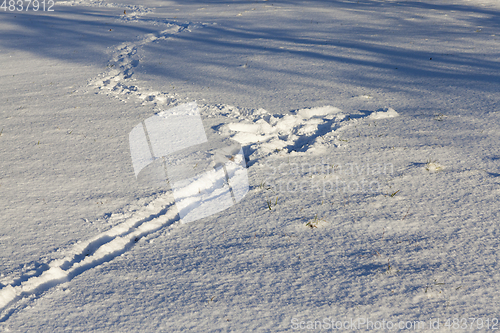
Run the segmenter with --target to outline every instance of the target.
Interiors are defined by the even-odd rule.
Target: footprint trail
[[[15,311],[15,302],[27,296],[41,294],[56,285],[70,280],[86,271],[111,260],[127,251],[141,238],[166,227],[174,227],[179,220],[178,213],[173,201],[168,195],[163,195],[152,202],[109,230],[102,233],[86,241],[77,243],[64,258],[52,261],[34,276],[23,276],[17,280],[22,282],[9,284],[0,290],[0,322],[5,321]],[[13,304],[14,308],[8,309]]]
[[[304,153],[320,153],[330,146],[341,146],[338,133],[340,129],[357,121],[357,118],[379,119],[398,116],[395,110],[389,109],[369,114],[347,114],[337,108],[330,106],[297,110],[285,115],[273,115],[262,109],[248,111],[226,105],[199,105],[205,117],[222,116],[233,121],[222,125],[218,129],[220,135],[240,142],[246,149],[245,155],[249,160],[248,167],[259,159],[275,154]],[[28,297],[37,297],[56,285],[67,281],[126,252],[141,238],[164,228],[175,228],[179,221],[178,211],[170,194],[165,194],[154,200],[148,205],[134,212],[131,216],[122,218],[120,223],[88,240],[77,243],[63,258],[46,263],[36,263],[36,269],[19,277],[2,277],[0,285],[0,322],[4,322],[15,312],[22,308],[18,303]],[[90,80],[89,84],[99,92],[126,102],[130,100],[157,110],[161,107],[171,107],[181,103],[181,98],[173,93],[152,90],[145,88],[146,84],[135,79],[134,72],[140,65],[140,47],[156,41],[165,40],[174,35],[189,32],[197,28],[201,28],[206,24],[168,22],[145,18],[154,10],[141,6],[135,6],[106,3],[102,1],[80,0],[82,1],[60,1],[58,5],[75,5],[115,7],[123,9],[123,14],[117,19],[127,22],[145,21],[164,26],[158,33],[147,34],[137,41],[123,43],[115,47],[106,71],[96,78]]]

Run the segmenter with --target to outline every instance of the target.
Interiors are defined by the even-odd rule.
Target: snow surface
[[[500,167],[500,57],[500,4],[497,0],[221,1],[77,1],[57,1],[53,11],[0,11],[0,99],[0,331],[195,332],[327,330],[331,321],[355,321],[360,331],[378,330],[361,324],[364,320],[395,323],[380,330],[453,331],[453,318],[466,319],[466,332],[497,328],[500,305],[498,294]],[[151,117],[176,117],[175,107],[196,102],[209,142],[231,139],[243,145],[250,191],[235,205],[193,222],[182,225],[171,187],[136,180],[128,136],[135,126]],[[189,187],[179,191],[188,204],[196,199]],[[398,327],[418,321],[424,322],[418,327]],[[439,328],[429,327],[439,318]]]

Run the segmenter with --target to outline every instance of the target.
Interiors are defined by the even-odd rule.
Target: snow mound
[[[225,124],[219,129],[220,135],[227,136],[243,145],[249,147],[247,154],[249,160],[259,157],[268,156],[274,153],[319,153],[329,146],[341,146],[337,131],[343,127],[362,118],[375,119],[380,119],[394,117],[398,115],[394,109],[390,108],[386,111],[374,112],[368,115],[352,114],[348,115],[338,108],[331,106],[306,108],[295,111],[285,115],[270,114],[262,108],[250,115],[235,116],[242,121]]]
[[[399,115],[394,109],[390,108],[385,108],[384,111],[378,111],[374,112],[367,117],[370,119],[375,120],[389,118],[397,117]]]
[[[425,167],[427,171],[432,172],[430,173],[435,173],[444,169],[445,167],[437,162],[435,161],[430,161],[428,162],[427,162]]]
[[[318,148],[320,145],[328,143],[323,136],[327,135],[331,136],[335,130],[340,127],[340,123],[346,119],[346,115],[339,109],[331,106],[323,106],[325,107],[312,108],[297,110],[294,114],[280,115],[273,115],[261,111],[255,116],[253,120],[246,120],[236,123],[229,123],[223,126],[220,130],[220,134],[229,136],[243,145],[249,145],[253,151],[257,156],[266,156],[273,153],[278,153],[282,151],[289,153],[293,151],[298,152],[305,152],[313,148]]]

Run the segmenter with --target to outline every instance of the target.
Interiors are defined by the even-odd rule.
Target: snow
[[[341,1],[295,1],[215,2],[146,0],[142,1],[56,1],[54,12],[0,10],[1,105],[0,121],[0,332],[63,331],[194,331],[199,332],[329,330],[336,321],[349,322],[361,331],[382,330],[451,331],[455,317],[471,331],[498,328],[498,229],[500,192],[498,27],[500,4],[493,0]]]
[[[387,110],[383,111],[374,112],[367,117],[370,119],[375,119],[373,120],[379,119],[390,118],[398,116],[398,114],[395,110],[391,108],[387,108]]]

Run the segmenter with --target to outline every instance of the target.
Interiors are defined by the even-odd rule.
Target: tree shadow
[[[218,24],[211,24],[195,31],[173,35],[159,42],[145,44],[141,49],[149,51],[149,58],[134,69],[135,73],[146,73],[167,81],[193,82],[198,87],[216,86],[222,91],[234,90],[251,94],[276,94],[300,91],[321,91],[323,95],[329,94],[333,81],[354,86],[413,95],[440,92],[447,95],[455,87],[482,92],[496,92],[496,83],[500,81],[500,63],[475,52],[465,52],[461,49],[452,54],[432,53],[432,46],[416,47],[410,41],[429,37],[438,41],[443,38],[459,44],[463,37],[473,38],[473,32],[465,36],[462,20],[432,28],[425,16],[418,20],[410,20],[415,9],[418,13],[456,11],[468,16],[462,19],[470,24],[494,27],[499,25],[500,11],[472,5],[444,4],[411,1],[398,3],[374,0],[346,1],[331,1],[313,0],[307,3],[283,0],[265,2],[271,6],[288,6],[292,14],[283,15],[277,22],[262,20],[236,22],[234,17],[225,19]],[[16,28],[3,33],[1,44],[4,48],[31,52],[47,57],[77,63],[95,64],[96,59],[109,60],[106,49],[123,41],[134,41],[139,36],[158,31],[158,26],[138,22],[132,23],[115,19],[122,13],[120,8],[88,7],[72,7],[58,6],[56,15],[25,13],[4,15],[3,20]],[[188,0],[176,2],[180,5],[255,5],[255,1],[204,1]],[[328,16],[336,10],[356,13],[338,24]],[[305,6],[316,14],[302,15],[299,10]],[[400,40],[391,41],[391,35],[394,31]],[[376,22],[363,21],[375,16]],[[401,41],[406,35],[409,42]],[[323,23],[313,22],[315,17]]]
[[[127,35],[131,39],[138,35],[155,32],[155,27],[134,26],[125,22],[119,22],[116,18],[120,13],[119,9],[96,7],[83,7],[57,6],[54,12],[37,12],[31,11],[2,13],[2,22],[13,29],[2,32],[2,37],[0,43],[4,52],[8,50],[14,50],[30,52],[42,57],[83,64],[93,64],[100,59],[108,61],[107,48],[118,44],[123,41],[116,34],[116,30],[120,30],[120,36]]]

